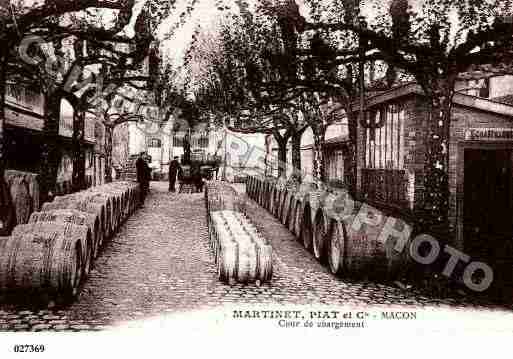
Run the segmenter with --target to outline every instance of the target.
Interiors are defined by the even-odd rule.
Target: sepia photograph
[[[0,0],[0,357],[81,358],[123,356],[174,357],[227,356],[261,358],[264,349],[283,356],[314,357],[333,355],[428,357],[436,346],[466,357],[501,356],[499,347],[490,341],[513,339],[513,0]],[[468,344],[457,346],[460,337]]]

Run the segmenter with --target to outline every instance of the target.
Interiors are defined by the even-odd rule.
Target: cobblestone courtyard
[[[436,299],[382,284],[367,282],[351,282],[334,277],[321,265],[296,241],[291,233],[267,212],[250,200],[246,201],[248,215],[270,240],[274,250],[273,255],[274,274],[272,283],[260,286],[226,285],[218,281],[207,238],[206,215],[203,194],[171,194],[167,192],[167,183],[153,182],[145,206],[136,212],[107,244],[97,261],[80,295],[71,306],[58,310],[31,310],[16,308],[6,303],[0,304],[0,330],[95,330],[113,326],[119,323],[167,313],[176,313],[194,309],[210,308],[225,304],[302,304],[361,305],[398,304],[410,306],[448,306],[456,308],[476,308],[481,306],[469,300],[457,299]],[[243,186],[237,187],[243,197]]]

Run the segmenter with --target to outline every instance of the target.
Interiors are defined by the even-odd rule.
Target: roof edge
[[[501,115],[513,117],[513,106],[489,99],[459,93],[455,93],[453,99],[453,103],[463,106],[470,107],[484,111],[492,112]],[[425,96],[424,92],[421,87],[421,86],[416,83],[409,83],[402,86],[389,90],[384,93],[371,97],[366,100],[366,107],[370,107],[401,97],[409,95],[416,95]],[[353,108],[355,111],[359,109],[359,104],[353,102]]]

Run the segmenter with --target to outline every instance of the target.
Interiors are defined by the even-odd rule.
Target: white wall
[[[489,98],[491,99],[504,96],[513,94],[513,75],[505,75],[501,76],[491,77],[489,81]],[[455,86],[455,90],[461,93],[473,96],[479,96],[480,92],[479,89],[484,86],[485,79],[478,79],[474,80],[460,80],[456,82]]]
[[[136,123],[129,123],[129,155],[135,155],[141,152],[146,151],[146,143],[145,134],[138,128]]]
[[[346,123],[337,123],[331,125],[327,128],[325,136],[325,140],[341,136],[348,136],[348,131]],[[310,127],[303,133],[301,140],[301,147],[314,144],[313,133]]]
[[[513,94],[513,75],[506,75],[502,76],[495,77],[490,79],[490,98],[494,98]]]

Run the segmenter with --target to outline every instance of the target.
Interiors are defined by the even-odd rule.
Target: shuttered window
[[[404,130],[405,112],[404,108],[396,104],[386,104],[367,113],[367,122],[370,128],[365,128],[365,167],[379,169],[403,169],[404,165]]]

